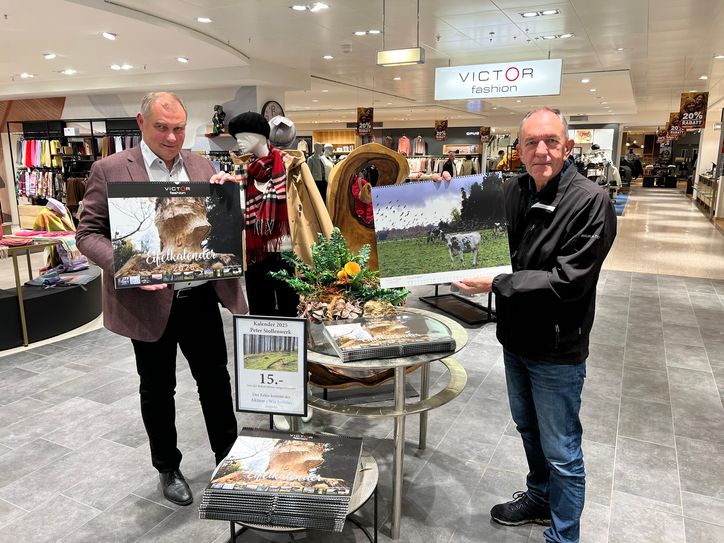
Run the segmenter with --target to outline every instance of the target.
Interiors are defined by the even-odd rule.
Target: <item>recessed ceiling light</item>
[[[589,89],[589,92],[596,92],[597,89],[596,88],[593,88]]]
[[[321,91],[322,93],[326,93],[330,91],[327,89],[322,89]]]
[[[308,8],[310,12],[317,12],[323,10],[328,9],[329,6],[325,3],[321,2],[313,2]]]
[[[695,89],[689,89],[688,92],[699,92]]]
[[[356,36],[363,36],[367,34],[367,32],[365,31],[355,31],[354,34]]]
[[[320,101],[317,99],[313,99],[312,101],[313,103],[317,103]]]
[[[714,55],[714,58],[717,59],[724,59],[724,54],[718,54]]]
[[[305,5],[294,5],[290,8],[296,11],[304,11],[307,9]]]
[[[117,34],[109,32],[102,32],[102,36],[106,39],[113,41],[115,41],[117,38]]]
[[[24,72],[23,71],[20,75],[21,78],[33,78],[34,76],[35,75],[30,73]]]
[[[515,103],[521,103],[521,100],[519,99],[515,101],[517,102]]]
[[[609,102],[604,101],[600,103],[603,105],[605,105]]]
[[[622,47],[618,47],[620,48],[616,48],[616,51],[620,52],[626,50]]]
[[[335,58],[331,55],[325,55],[324,54],[323,59],[327,60],[331,60]]]
[[[492,107],[492,110],[497,110],[497,107]]]
[[[109,67],[113,70],[120,70],[121,68],[122,67],[118,64],[113,64]]]
[[[133,66],[128,64],[122,64],[121,67],[122,70],[129,70],[133,68]]]
[[[701,80],[707,80],[708,78],[708,76],[704,75],[702,75],[698,78]]]
[[[540,16],[538,12],[525,12],[520,14],[521,16],[527,18]]]
[[[77,71],[77,70],[70,68],[68,68],[60,72],[61,73],[65,75],[72,75],[78,72]]]
[[[48,60],[52,60],[56,58],[56,54],[54,53],[45,53],[43,56],[44,59]]]
[[[556,39],[556,36],[554,35],[546,35],[542,36],[542,39],[547,40],[551,40]]]
[[[394,103],[390,102],[387,102],[387,105],[391,105]]]
[[[212,21],[212,19],[208,17],[202,16],[198,17],[197,18],[197,22],[201,23],[205,23],[205,24],[213,22]]]
[[[368,33],[374,35],[382,33],[380,32],[382,31],[375,29],[371,29],[373,30],[369,30]]]
[[[189,62],[189,59],[186,57],[177,57],[177,61],[184,64]]]
[[[570,38],[576,36],[572,33],[564,33],[559,36],[559,38],[564,39]]]
[[[393,76],[393,80],[398,81],[400,81],[402,78],[398,76],[394,77]]]
[[[560,13],[558,9],[546,9],[548,10],[543,10],[539,13],[542,15],[553,15],[558,14]]]
[[[580,80],[582,84],[583,83],[589,83],[590,81],[590,79],[588,78],[584,78]]]

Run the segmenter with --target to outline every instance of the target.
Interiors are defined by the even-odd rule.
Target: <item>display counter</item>
[[[44,288],[39,286],[21,286],[21,292],[28,342],[32,343],[60,335],[88,323],[100,315],[102,310],[101,270],[91,265],[89,269],[64,275],[75,276],[83,274],[87,284],[61,287]],[[0,320],[3,324],[0,328],[0,351],[20,346],[25,344],[21,319],[18,292],[14,289],[0,289]]]
[[[719,184],[719,180],[711,176],[702,174],[698,177],[693,189],[693,193],[695,201],[704,214],[709,218],[714,216],[717,198]]]

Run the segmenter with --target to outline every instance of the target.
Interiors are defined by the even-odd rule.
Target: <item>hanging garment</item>
[[[417,155],[421,155],[425,154],[426,150],[426,145],[424,140],[422,136],[417,136],[414,141],[414,154]]]
[[[406,156],[410,156],[410,139],[403,135],[398,141],[398,152]]]

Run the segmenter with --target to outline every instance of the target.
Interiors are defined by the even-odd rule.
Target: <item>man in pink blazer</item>
[[[169,285],[150,285],[118,290],[114,288],[113,257],[111,245],[106,182],[111,181],[168,181],[181,182],[209,180],[215,171],[206,159],[180,149],[184,142],[187,114],[182,101],[174,93],[154,92],[144,97],[137,119],[142,135],[141,145],[94,163],[87,184],[83,210],[77,232],[77,243],[80,250],[103,269],[103,310],[105,327],[116,333],[130,338],[133,344],[140,383],[141,412],[150,443],[152,464],[159,472],[164,495],[172,503],[187,505],[194,501],[190,489],[179,469],[182,455],[178,449],[175,422],[175,365],[177,346],[181,348],[198,386],[199,397],[211,446],[218,464],[226,455],[237,437],[237,425],[233,405],[225,339],[218,301],[235,314],[247,313],[247,307],[239,279],[230,279]]]

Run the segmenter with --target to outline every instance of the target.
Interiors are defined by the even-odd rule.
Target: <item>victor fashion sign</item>
[[[435,80],[435,100],[482,99],[528,96],[559,95],[561,86],[562,59],[544,60],[437,68]]]

